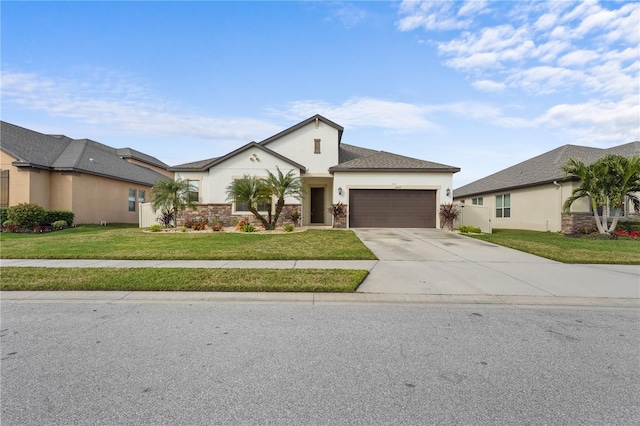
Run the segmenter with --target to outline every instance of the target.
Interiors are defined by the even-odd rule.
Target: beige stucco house
[[[76,140],[65,136],[43,134],[1,121],[0,152],[0,206],[7,207],[22,203],[34,203],[48,209],[73,211],[75,215],[74,223],[138,223],[138,204],[148,199],[151,188],[157,180],[167,177],[173,178],[173,172],[168,171],[168,166],[156,158],[129,148],[118,149],[87,139]]]
[[[227,226],[235,220],[252,216],[245,205],[227,199],[226,188],[234,180],[246,174],[265,178],[267,169],[275,174],[277,167],[285,174],[290,171],[302,180],[305,194],[302,200],[290,199],[285,200],[284,222],[290,220],[290,213],[295,210],[301,214],[301,224],[306,226],[321,225],[332,225],[334,219],[327,211],[332,204],[343,203],[347,213],[336,226],[343,227],[439,227],[438,211],[440,203],[451,202],[452,175],[460,168],[359,147],[343,143],[343,127],[318,114],[260,142],[251,142],[223,156],[180,165],[170,168],[178,178],[189,180],[195,189],[199,205],[197,209],[185,212],[179,220],[206,220],[210,223],[217,221]],[[275,207],[273,203],[262,207],[263,213]]]
[[[593,215],[590,204],[586,199],[577,200],[571,207],[571,215],[562,215],[564,202],[580,184],[576,179],[565,178],[562,168],[570,158],[589,164],[609,154],[628,156],[640,155],[640,142],[636,141],[607,149],[603,149],[573,145],[565,145],[456,189],[453,198],[463,206],[457,225],[469,225],[481,227],[485,231],[489,228],[522,229],[571,233],[580,228],[590,227],[594,224]],[[634,215],[630,203],[624,207],[623,218]]]

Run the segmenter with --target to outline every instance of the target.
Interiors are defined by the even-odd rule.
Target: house
[[[217,221],[226,226],[239,219],[252,217],[246,205],[227,199],[226,188],[232,181],[246,174],[265,178],[267,169],[275,174],[277,167],[285,174],[291,171],[303,181],[304,195],[302,200],[286,199],[282,220],[290,223],[292,210],[298,211],[303,226],[333,225],[333,218],[328,212],[329,207],[338,203],[345,204],[346,216],[337,218],[336,227],[439,227],[439,203],[451,202],[452,175],[460,168],[346,144],[342,142],[344,128],[320,115],[316,115],[260,142],[251,142],[223,156],[170,167],[180,179],[190,180],[199,204],[196,209],[184,212],[178,223],[188,220],[206,220],[210,223]],[[271,204],[260,207],[263,212],[275,207]]]
[[[578,180],[565,177],[562,168],[570,158],[589,164],[609,154],[627,156],[640,155],[640,142],[636,141],[607,149],[603,149],[573,145],[565,145],[458,188],[454,192],[454,200],[463,204],[462,213],[457,224],[479,226],[485,220],[490,221],[493,228],[521,229],[573,233],[582,228],[591,228],[595,223],[590,204],[586,199],[577,200],[571,207],[571,215],[563,215],[563,204],[580,184]],[[628,203],[622,212],[624,219],[634,214]]]
[[[22,203],[34,203],[51,210],[69,210],[75,213],[74,223],[138,223],[138,203],[143,202],[148,198],[150,189],[158,179],[168,177],[173,178],[173,173],[167,170],[169,166],[154,157],[129,148],[116,149],[88,139],[77,140],[61,135],[47,135],[1,121],[0,148],[0,206],[7,207]]]

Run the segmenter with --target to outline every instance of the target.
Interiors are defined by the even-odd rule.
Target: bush
[[[252,225],[248,223],[245,224],[238,229],[242,232],[244,232],[251,233],[256,231],[256,228]]]
[[[482,233],[481,229],[477,227],[471,226],[460,226],[457,230],[461,233],[478,233],[476,234]]]
[[[248,220],[244,219],[237,221],[235,225],[235,229],[238,230],[239,230],[244,226],[248,224],[249,224]]]
[[[71,226],[73,224],[74,216],[75,216],[73,212],[64,210],[45,210],[45,218],[41,224],[46,225],[51,225],[55,227],[53,224],[58,221],[65,221],[67,224],[67,226]]]
[[[211,227],[211,228],[214,232],[218,232],[223,231],[223,227],[222,224],[216,221]]]
[[[294,225],[292,224],[288,224],[290,225],[285,225],[283,228],[285,232],[292,232],[294,229]]]
[[[68,228],[68,223],[64,220],[60,220],[56,221],[51,224],[53,228],[58,229]]]
[[[162,210],[160,215],[156,218],[156,221],[161,225],[165,227],[170,227],[172,222],[174,221],[175,216],[173,211],[171,210]]]
[[[155,225],[151,225],[150,230],[152,232],[160,232],[163,228],[164,227],[158,224],[153,224]]]
[[[13,224],[19,228],[23,228],[32,229],[44,222],[46,212],[44,208],[36,204],[19,203],[18,205],[8,208],[7,213],[8,220],[10,220]]]
[[[0,224],[2,224],[6,221],[8,220],[7,213],[7,207],[1,207],[0,210]]]
[[[6,220],[2,222],[2,226],[5,227],[14,226],[12,222],[10,220]]]
[[[207,222],[205,221],[189,221],[184,224],[185,227],[194,230],[198,231],[205,230],[207,226]]]

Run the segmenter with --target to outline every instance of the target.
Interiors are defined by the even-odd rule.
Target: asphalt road
[[[640,313],[637,309],[521,308],[474,305],[465,306],[344,304],[312,306],[305,304],[132,304],[76,303],[23,304],[3,302],[1,308],[1,425],[90,425],[307,424],[311,425],[436,424],[486,425],[491,424],[604,424],[627,425],[640,424]]]

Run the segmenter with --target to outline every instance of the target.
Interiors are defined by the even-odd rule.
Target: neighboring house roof
[[[634,155],[640,155],[640,142],[637,141],[607,149],[596,148],[573,145],[565,145],[473,182],[454,190],[454,198],[466,197],[486,193],[496,192],[564,180],[565,178],[562,168],[570,158],[589,164],[609,154],[620,155],[630,157]]]
[[[1,122],[1,149],[17,159],[12,164],[17,167],[29,167],[49,170],[87,173],[119,180],[151,186],[158,180],[167,177],[146,167],[127,162],[119,156],[116,149],[88,139],[75,140],[65,136],[58,136],[46,135],[5,122]]]
[[[279,139],[284,136],[297,130],[311,123],[315,122],[316,119],[338,130],[338,143],[341,143],[342,136],[344,129],[343,127],[320,115],[317,114],[287,129],[260,142],[261,145],[266,145],[275,140]]]
[[[330,168],[329,172],[361,172],[365,171],[386,172],[457,172],[461,169],[451,166],[417,159],[383,151],[378,151],[345,144],[341,144],[339,154],[339,164]]]
[[[116,154],[122,158],[130,158],[138,160],[167,170],[170,166],[154,157],[131,148],[120,148],[116,150]]]
[[[215,158],[178,165],[170,168],[169,171],[205,171],[251,148],[256,148],[285,162],[296,168],[300,169],[301,171],[305,171],[306,167],[298,163],[293,161],[282,155],[256,142],[251,142],[235,150],[224,156]]]

